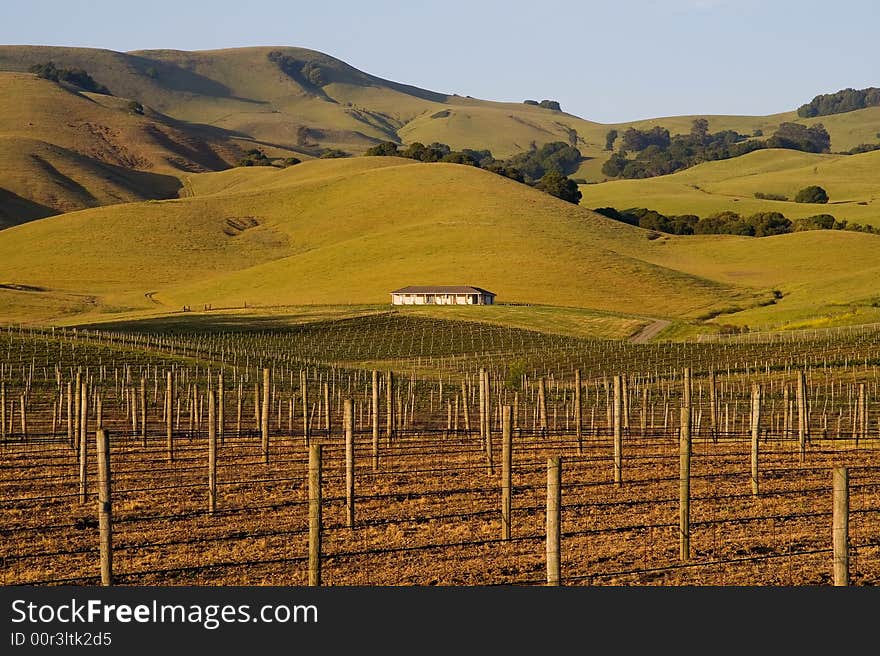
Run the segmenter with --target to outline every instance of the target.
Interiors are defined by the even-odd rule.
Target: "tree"
[[[822,187],[815,185],[811,185],[800,190],[795,197],[795,202],[802,203],[816,203],[823,204],[828,202],[829,198],[827,192]]]
[[[809,127],[795,123],[786,122],[781,124],[774,134],[767,142],[767,146],[771,148],[784,148],[816,153],[825,153],[830,152],[831,138],[821,122]]]
[[[75,86],[86,91],[108,95],[110,95],[110,91],[107,87],[96,82],[85,70],[78,68],[59,68],[51,61],[41,64],[36,64],[30,67],[29,71],[42,78],[57,82],[64,82]]]
[[[365,153],[366,156],[400,156],[397,143],[386,141],[370,148]]]
[[[618,136],[618,132],[616,129],[612,129],[607,132],[606,137],[605,150],[609,151],[613,150],[613,145]]]
[[[748,217],[747,222],[753,229],[753,233],[755,237],[760,237],[784,234],[788,233],[792,231],[792,222],[779,212],[761,212]]]
[[[561,111],[561,107],[559,102],[554,100],[542,100],[539,105],[544,108],[556,111]]]
[[[559,172],[553,171],[549,171],[537,182],[536,187],[544,191],[549,194],[566,201],[576,204],[581,200],[582,196],[577,184]]]
[[[698,118],[693,120],[690,135],[695,142],[702,145],[706,143],[709,135],[709,123],[707,119],[703,118]]]

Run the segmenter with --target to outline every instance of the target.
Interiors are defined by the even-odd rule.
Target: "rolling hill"
[[[687,133],[695,116],[666,117],[628,123],[600,124],[568,113],[520,103],[495,102],[428,90],[375,77],[329,55],[302,48],[267,46],[208,51],[149,50],[124,53],[96,49],[37,46],[0,46],[0,71],[27,71],[31,65],[48,62],[85,69],[116,96],[133,99],[189,126],[210,125],[237,146],[260,146],[271,154],[297,153],[301,158],[319,156],[331,148],[358,155],[379,141],[445,143],[455,148],[489,149],[498,158],[506,158],[530,147],[552,141],[573,142],[586,158],[576,176],[593,182],[603,179],[600,170],[609,153],[603,149],[608,130],[661,125],[674,133]],[[782,122],[823,123],[832,135],[832,150],[843,151],[860,143],[873,142],[880,127],[880,108],[874,107],[845,114],[800,120],[794,111],[766,116],[708,116],[710,130],[732,129],[749,135],[760,129],[768,135]]]
[[[228,168],[240,151],[230,146],[216,131],[193,129],[147,108],[140,113],[129,108],[127,99],[87,93],[28,74],[0,73],[0,183],[6,200],[0,200],[0,227],[59,213],[122,202],[175,197],[181,185],[177,175],[183,172],[207,171]]]
[[[317,160],[284,170],[234,170],[190,176],[190,198],[118,205],[75,212],[11,228],[0,234],[0,282],[67,294],[81,294],[97,299],[96,311],[179,309],[183,307],[342,303],[388,303],[388,291],[404,284],[470,282],[495,289],[508,302],[536,303],[632,313],[695,316],[733,299],[745,305],[755,304],[767,295],[646,262],[639,253],[648,242],[647,232],[620,224],[512,181],[472,167],[449,164],[423,164],[396,158],[359,158],[355,160]],[[7,321],[16,311],[7,305]]]
[[[839,220],[880,227],[880,150],[856,155],[822,155],[786,150],[771,149],[758,151],[733,159],[705,163],[670,175],[640,180],[620,180],[581,186],[583,197],[580,203],[592,208],[611,206],[618,208],[647,207],[668,215],[693,214],[703,217],[722,211],[733,211],[745,216],[758,212],[777,211],[792,219],[824,213],[832,214]],[[800,188],[816,184],[827,190],[830,200],[827,204],[796,203],[792,200]],[[789,201],[757,199],[755,193],[785,196]]]
[[[810,232],[761,239],[726,236],[681,237],[652,235],[483,170],[457,164],[422,164],[403,158],[315,160],[287,169],[238,169],[186,176],[188,196],[172,200],[140,202],[74,212],[11,228],[0,234],[0,274],[3,321],[27,319],[36,299],[44,298],[54,312],[43,311],[39,321],[74,323],[110,318],[175,312],[183,308],[267,308],[290,305],[387,304],[389,290],[408,284],[478,284],[497,292],[501,302],[575,308],[633,317],[662,317],[679,321],[779,325],[860,308],[870,314],[877,297],[874,287],[880,273],[880,237],[860,233]]]

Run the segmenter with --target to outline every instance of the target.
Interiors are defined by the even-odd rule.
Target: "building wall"
[[[468,305],[472,304],[483,305],[492,305],[494,300],[493,296],[484,294],[436,294],[430,295],[418,294],[392,294],[392,305]]]

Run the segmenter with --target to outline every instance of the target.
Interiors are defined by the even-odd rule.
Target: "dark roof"
[[[391,292],[393,294],[484,294],[495,296],[497,295],[479,287],[465,286],[408,286]]]

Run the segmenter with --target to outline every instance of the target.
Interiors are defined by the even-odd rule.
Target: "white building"
[[[393,305],[493,305],[496,294],[477,287],[465,286],[409,286],[391,292]]]

